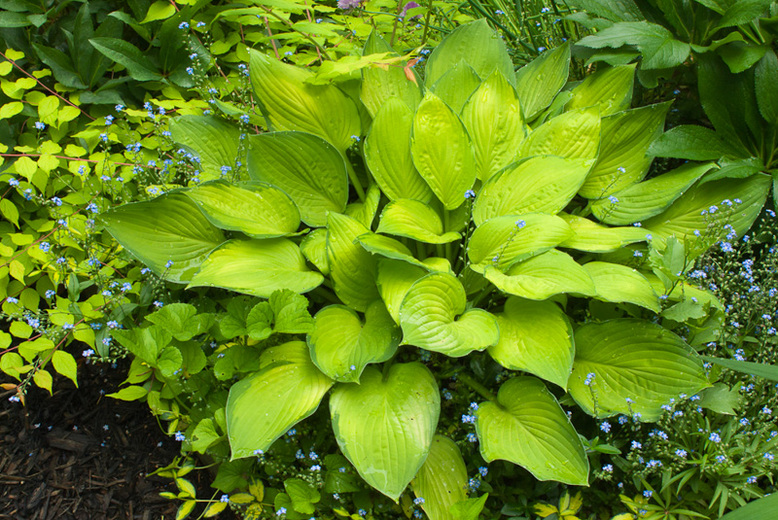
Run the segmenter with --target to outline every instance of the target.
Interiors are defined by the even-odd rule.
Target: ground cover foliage
[[[775,222],[768,197],[775,154],[768,145],[776,126],[771,78],[778,73],[769,33],[773,6],[757,2],[747,10],[762,44],[744,70],[732,70],[732,55],[673,62],[647,77],[648,48],[632,40],[617,58],[603,53],[595,73],[570,58],[577,21],[599,31],[573,50],[600,48],[608,22],[590,22],[597,16],[622,24],[603,1],[576,13],[552,2],[523,5],[371,2],[361,4],[145,2],[35,6],[11,1],[3,14],[2,115],[10,130],[3,139],[3,298],[2,367],[11,401],[22,401],[30,384],[52,391],[55,372],[77,383],[77,363],[133,359],[126,381],[111,397],[144,401],[183,450],[160,474],[174,480],[180,515],[216,516],[228,507],[248,518],[288,517],[573,518],[716,518],[774,490],[775,418]],[[214,469],[213,496],[198,496],[187,476],[199,464]],[[729,144],[732,134],[744,145],[703,152],[691,137]],[[722,78],[736,82],[747,96],[735,99]],[[707,39],[728,36],[731,25],[719,23]],[[667,113],[671,122],[696,123],[664,132]],[[684,99],[681,112],[667,101],[679,92]]]

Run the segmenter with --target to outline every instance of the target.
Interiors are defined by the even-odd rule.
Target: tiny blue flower
[[[38,121],[36,121],[34,125],[37,130],[43,130],[46,128],[46,124],[42,122]]]
[[[189,23],[185,21],[183,21],[179,24],[178,28],[181,29],[188,29],[189,27]]]
[[[710,434],[709,439],[711,441],[715,443],[719,443],[721,440],[720,436],[718,433],[714,432]]]
[[[613,465],[611,464],[607,464],[601,467],[603,472],[612,473],[613,471]]]

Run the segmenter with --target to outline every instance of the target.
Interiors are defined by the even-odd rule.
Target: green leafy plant
[[[730,228],[742,234],[750,227],[766,197],[767,176],[703,182],[714,164],[686,166],[646,179],[652,160],[647,147],[662,131],[667,104],[630,109],[634,66],[605,68],[579,84],[566,86],[571,52],[567,45],[546,53],[515,73],[503,43],[482,20],[454,30],[428,57],[422,80],[409,68],[363,61],[361,83],[321,84],[309,70],[282,63],[252,49],[250,74],[257,110],[244,116],[258,119],[268,132],[250,135],[215,115],[181,116],[170,127],[171,137],[200,159],[197,181],[148,201],[122,205],[99,216],[107,232],[159,276],[201,292],[215,287],[271,300],[250,305],[239,295],[226,307],[244,316],[236,330],[260,342],[250,363],[240,365],[239,379],[211,410],[221,433],[212,436],[225,466],[258,460],[282,445],[277,439],[315,412],[328,392],[330,423],[339,448],[366,484],[397,502],[409,483],[431,518],[474,518],[487,497],[467,499],[465,463],[455,444],[435,434],[442,419],[439,379],[452,376],[484,398],[463,421],[474,425],[484,460],[504,460],[524,468],[537,478],[585,486],[589,480],[589,461],[583,444],[558,399],[600,419],[621,413],[641,421],[657,420],[668,401],[710,386],[701,360],[685,340],[649,318],[668,312],[668,326],[685,322],[698,328],[698,341],[710,327],[704,321],[718,307],[715,298],[681,280],[692,259],[725,236]],[[279,336],[280,343],[263,344],[279,316],[272,303],[281,289],[309,296],[316,308],[304,341]],[[370,36],[364,55],[394,53],[380,35]],[[138,372],[148,365],[163,373],[163,350],[136,360]],[[277,500],[275,508],[307,515],[310,507]],[[153,379],[137,389],[152,401]],[[436,374],[424,363],[434,354]],[[149,335],[143,345],[164,345]],[[146,337],[152,326],[131,332]]]

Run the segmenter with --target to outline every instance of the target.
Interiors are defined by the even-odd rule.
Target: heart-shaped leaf
[[[630,64],[606,68],[588,76],[576,87],[572,91],[573,96],[564,108],[568,111],[595,105],[599,107],[600,115],[604,117],[628,109],[631,103],[636,64]]]
[[[400,309],[403,299],[414,282],[428,274],[428,272],[422,268],[403,261],[383,258],[378,261],[378,273],[376,283],[381,297],[388,311],[395,322],[399,325]]]
[[[401,338],[400,330],[396,326],[381,300],[376,300],[367,308],[364,325],[353,309],[339,305],[330,305],[319,311],[315,317],[314,329],[308,336],[307,340],[313,362],[325,374],[338,382],[358,382],[363,370],[367,364],[382,362],[390,358],[397,349]]]
[[[451,506],[467,498],[466,490],[468,478],[466,466],[459,449],[454,441],[442,435],[435,435],[428,457],[416,476],[412,483],[413,490],[418,499],[422,499],[421,507],[431,520],[457,520],[456,516],[450,511]]]
[[[300,215],[296,206],[286,193],[272,186],[256,182],[248,182],[235,185],[220,180],[203,184],[185,192],[188,197],[194,200],[211,223],[222,229],[242,232],[254,238],[271,238],[289,235],[296,232],[300,224]]]
[[[628,319],[617,319],[599,323],[589,323],[582,326],[575,333],[576,354],[573,373],[569,382],[569,392],[583,410],[596,417],[607,417],[619,413],[631,415],[638,413],[643,421],[655,421],[662,413],[662,407],[683,393],[691,395],[710,385],[705,376],[702,360],[681,338],[661,326],[647,321]]]
[[[591,278],[581,265],[568,255],[560,251],[552,249],[535,257],[515,264],[504,274],[492,265],[486,266],[484,276],[503,292],[533,300],[544,300],[556,294],[565,293],[571,293],[594,297],[595,291],[594,284]]]
[[[275,290],[289,289],[299,293],[305,293],[319,286],[324,279],[320,273],[309,270],[298,246],[288,239],[278,238],[262,240],[230,240],[211,253],[187,287],[219,287],[268,299]]]
[[[421,92],[418,85],[406,77],[402,67],[398,66],[390,66],[386,68],[375,66],[362,68],[362,77],[360,98],[370,114],[375,119],[381,107],[389,100],[393,98],[399,98],[414,112],[421,99]],[[388,52],[395,56],[397,55],[392,48],[377,31],[373,30],[367,40],[363,50],[363,56]]]
[[[598,224],[584,217],[562,213],[558,215],[569,225],[572,234],[560,244],[561,247],[591,252],[602,253],[616,251],[628,244],[647,240],[646,236],[651,234],[638,227],[609,227]]]
[[[379,297],[375,284],[376,270],[376,259],[356,241],[357,237],[368,232],[367,228],[357,221],[347,216],[335,213],[329,213],[327,220],[327,228],[326,251],[335,293],[343,302],[355,310],[364,312],[370,304]]]
[[[660,312],[659,300],[650,283],[644,276],[634,269],[623,265],[596,261],[587,263],[582,266],[591,277],[595,286],[596,298],[606,301],[620,303],[624,302],[636,304],[658,313]]]
[[[415,282],[407,292],[400,307],[400,322],[403,332],[403,344],[408,344],[454,357],[460,357],[477,350],[482,350],[497,343],[499,336],[496,318],[485,310],[475,308],[465,311],[467,300],[464,288],[459,280],[455,276],[445,273],[432,273]]]
[[[593,160],[597,158],[600,142],[600,116],[598,107],[594,106],[564,113],[544,123],[527,136],[520,146],[518,153],[519,157],[527,157],[537,155],[554,155],[572,159]]]
[[[317,135],[325,139],[341,152],[350,147],[353,142],[353,136],[361,136],[361,122],[355,103],[334,85],[314,85],[307,82],[314,74],[309,70],[284,63],[251,49],[249,61],[252,87],[268,116],[271,123],[276,130],[297,130]]]
[[[414,112],[399,99],[391,98],[384,102],[373,122],[365,140],[364,151],[365,162],[373,177],[390,200],[406,198],[428,202],[434,195],[427,184],[417,171],[412,159],[410,134],[412,130]]]
[[[302,132],[270,132],[249,137],[248,171],[252,179],[270,184],[284,191],[295,203],[299,209],[302,221],[311,226],[325,226],[327,212],[341,212],[345,209],[348,198],[348,175],[343,157],[335,148],[322,138]]]
[[[496,315],[500,333],[499,343],[488,348],[489,354],[499,363],[510,370],[523,370],[565,388],[572,368],[574,355],[573,332],[572,327],[567,317],[557,304],[549,301],[533,301],[512,297],[506,301],[504,312]]]
[[[471,261],[470,268],[482,274],[488,264],[503,270],[509,268],[512,264],[544,252],[563,242],[572,232],[563,219],[552,215],[534,213],[518,216],[513,215],[491,218],[475,229],[468,244],[468,255]]]
[[[439,390],[434,377],[426,367],[419,363],[393,364],[384,378],[375,367],[367,367],[363,373],[359,385],[349,384],[338,385],[330,396],[330,410],[333,430],[340,449],[367,483],[383,494],[396,501],[427,458],[430,449],[440,413]]]
[[[565,44],[550,51],[542,53],[540,56],[517,71],[516,76],[516,88],[526,121],[530,122],[552,102],[568,79],[570,59],[570,44]]]
[[[518,147],[525,135],[524,125],[518,96],[514,88],[499,71],[495,71],[486,79],[469,99],[462,110],[461,118],[472,140],[477,170],[477,178],[485,181],[495,173],[514,161]]]
[[[714,167],[712,162],[702,164],[687,164],[663,174],[633,185],[613,194],[617,202],[607,199],[600,199],[593,202],[591,206],[593,215],[607,224],[616,225],[632,224],[634,222],[640,222],[662,212],[679,197],[702,176]]]
[[[328,275],[330,271],[326,251],[326,243],[327,231],[324,227],[310,231],[305,237],[300,244],[301,251],[307,260],[313,264],[324,276]]]
[[[127,204],[101,214],[99,218],[105,225],[106,230],[128,251],[160,276],[167,280],[180,283],[188,283],[211,251],[225,241],[222,232],[205,218],[195,203],[181,192],[163,195],[151,201]]]
[[[439,215],[432,207],[418,200],[406,199],[396,199],[385,206],[381,216],[377,232],[410,238],[422,242],[434,244],[442,244],[451,242],[459,239],[461,234],[453,232],[444,232],[443,224]]]
[[[222,167],[226,166],[231,168],[243,158],[239,155],[240,131],[237,126],[221,118],[214,116],[187,115],[174,118],[168,127],[173,141],[182,145],[193,152],[199,159],[199,166],[201,170],[197,177],[204,181],[222,178]]]
[[[588,485],[589,463],[578,435],[567,416],[554,397],[540,380],[530,377],[518,377],[509,380],[500,387],[496,402],[488,402],[480,404],[477,411],[476,427],[479,440],[481,454],[488,463],[494,460],[505,460],[524,467],[540,480],[554,480],[573,485]]]
[[[254,456],[268,450],[275,440],[295,424],[313,413],[317,408],[324,395],[332,385],[332,381],[320,372],[310,360],[308,349],[304,342],[296,341],[267,349],[261,354],[259,371],[236,383],[230,389],[226,409],[227,432],[231,449],[231,460]]]
[[[413,162],[420,174],[447,210],[451,210],[461,206],[465,199],[465,192],[472,187],[476,177],[474,157],[469,137],[462,123],[456,114],[437,96],[428,91],[414,114],[411,147]]]
[[[473,211],[473,219],[478,226],[491,218],[506,215],[520,215],[537,212],[542,213],[555,214],[565,208],[586,178],[592,162],[576,159],[569,159],[553,156],[538,156],[514,163],[490,178],[482,187],[476,199]]]

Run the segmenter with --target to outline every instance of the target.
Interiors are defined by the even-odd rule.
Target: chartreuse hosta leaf
[[[485,19],[480,19],[461,26],[446,36],[430,55],[425,71],[427,86],[431,86],[460,61],[464,61],[483,79],[487,78],[495,69],[499,70],[508,80],[512,85],[514,81],[513,65],[504,43],[489,26]]]
[[[468,479],[467,469],[459,449],[454,441],[442,435],[435,435],[427,458],[411,484],[415,495],[423,500],[421,507],[431,520],[459,520],[449,509],[456,503],[464,500],[468,497],[466,492]]]
[[[348,204],[345,211],[345,214],[361,223],[367,228],[371,228],[376,215],[381,196],[381,189],[375,184],[371,184],[368,189],[364,201],[359,201]]]
[[[295,203],[299,209],[302,221],[311,226],[325,226],[327,212],[344,212],[348,198],[348,175],[345,162],[341,154],[331,145],[323,139],[312,134],[301,132],[270,132],[249,137],[248,169],[250,177],[254,180],[268,183],[284,191]]]
[[[210,252],[225,240],[222,232],[205,218],[194,202],[181,192],[176,192],[160,196],[151,201],[133,203],[124,205],[101,214],[99,218],[104,224],[106,229],[124,248],[164,279],[180,283],[188,283]]]
[[[398,199],[389,203],[384,207],[377,232],[409,238],[425,243],[438,244],[448,243],[459,239],[461,234],[454,232],[444,232],[443,225],[439,214],[429,205],[417,200],[409,199]]]
[[[387,258],[403,261],[428,270],[437,270],[433,267],[429,266],[416,259],[412,252],[401,242],[389,237],[370,232],[359,236],[357,239],[364,249],[369,252]]]
[[[225,411],[232,460],[256,455],[269,449],[273,442],[295,424],[313,413],[333,382],[318,370],[310,359],[306,343],[299,341],[295,341],[266,349],[260,357],[260,370],[233,385],[230,390]]]
[[[591,205],[592,212],[600,221],[613,225],[623,225],[642,221],[660,213],[681,195],[703,175],[716,166],[712,163],[697,164],[689,163],[673,170],[645,181],[630,186],[613,194],[617,202],[605,198],[595,201]]]
[[[275,130],[297,130],[314,134],[325,139],[342,153],[353,144],[353,136],[361,136],[361,121],[355,104],[349,97],[333,85],[313,85],[305,82],[314,75],[309,70],[284,63],[252,49],[249,57],[251,82],[254,91]]]
[[[440,412],[439,390],[433,374],[421,363],[393,364],[384,377],[377,368],[367,366],[358,385],[350,384],[337,385],[330,398],[330,410],[333,430],[340,449],[368,484],[391,499],[396,501],[423,464],[429,453]]]
[[[456,209],[465,201],[465,192],[472,187],[476,175],[474,157],[469,137],[458,116],[437,96],[428,92],[424,97],[414,116],[411,143],[413,162],[419,173],[447,210]]]
[[[583,410],[596,417],[607,417],[619,413],[631,415],[639,412],[641,420],[654,421],[661,415],[663,406],[682,393],[691,395],[710,385],[706,379],[702,361],[682,339],[665,328],[647,321],[628,319],[617,319],[604,322],[585,324],[575,332],[576,355],[573,373],[569,382],[569,392]]]
[[[413,112],[401,99],[391,98],[383,103],[371,126],[364,145],[364,154],[365,162],[373,177],[386,195],[391,200],[406,198],[428,202],[433,196],[432,191],[416,170],[411,154],[411,143],[410,136],[413,124]]]
[[[717,236],[725,236],[729,232],[721,227],[728,223],[739,237],[746,232],[759,214],[768,194],[771,182],[770,175],[757,174],[744,179],[727,178],[702,184],[690,189],[663,212],[644,222],[644,227],[654,233],[655,237],[664,238],[674,235],[680,240],[695,239],[694,233],[695,229],[705,236],[709,226],[718,227]],[[735,202],[736,198],[742,202]]]
[[[362,69],[362,78],[360,99],[372,117],[376,117],[382,105],[392,98],[398,98],[404,102],[411,111],[415,110],[421,99],[421,91],[418,85],[406,77],[402,67],[398,66],[389,66],[388,68],[374,67],[366,67]],[[363,56],[388,52],[396,54],[390,45],[374,30],[367,39],[363,51]]]
[[[602,69],[593,74],[588,76],[576,87],[572,91],[573,96],[564,108],[568,111],[595,105],[599,106],[601,116],[604,117],[628,109],[631,104],[636,64],[631,64]]]
[[[641,273],[627,266],[605,262],[594,261],[582,265],[594,282],[596,294],[595,298],[610,302],[623,303],[632,303],[644,307],[657,313],[660,312],[659,300],[650,282]]]
[[[529,259],[515,264],[505,274],[495,267],[490,265],[485,267],[484,276],[503,292],[533,300],[544,300],[553,295],[563,293],[571,293],[594,297],[595,291],[594,284],[588,273],[572,257],[558,250],[553,249]]]
[[[481,454],[488,463],[494,460],[505,460],[524,467],[539,480],[553,480],[573,485],[588,485],[589,463],[578,435],[567,416],[554,397],[540,380],[527,376],[510,379],[501,386],[495,402],[480,403],[477,411],[476,427]]]
[[[539,213],[532,213],[520,216],[510,215],[489,219],[474,230],[468,243],[468,256],[471,262],[470,268],[482,274],[488,264],[504,270],[516,262],[544,252],[563,242],[571,233],[570,227],[560,217]]]
[[[209,221],[219,228],[232,231],[239,231],[255,238],[269,238],[289,235],[296,232],[300,224],[300,216],[297,207],[287,194],[275,187],[254,181],[241,183],[234,185],[222,180],[202,184],[185,192],[187,196],[195,202]]]
[[[191,280],[188,287],[219,287],[268,299],[275,290],[289,289],[298,293],[305,293],[319,286],[323,281],[323,276],[318,272],[309,270],[298,246],[293,241],[283,238],[260,240],[230,240],[211,253]]]
[[[616,251],[626,245],[647,240],[646,236],[650,233],[638,227],[608,227],[579,216],[563,213],[558,215],[568,224],[572,234],[560,243],[561,247],[583,251],[601,253]]]
[[[554,155],[573,159],[592,160],[596,159],[600,142],[600,116],[598,107],[594,106],[564,113],[541,125],[528,135],[519,148],[519,156],[524,157],[539,155]]]
[[[477,350],[482,350],[497,343],[499,336],[496,318],[485,310],[474,308],[466,310],[467,299],[464,288],[459,280],[453,275],[445,273],[432,273],[413,283],[403,299],[399,314],[403,335],[403,343],[445,354],[452,357],[460,357]]]
[[[602,198],[636,183],[644,178],[653,159],[647,152],[650,144],[662,133],[665,117],[670,104],[663,103],[617,113],[603,118],[601,125],[601,143],[598,158],[579,194],[588,198]]]
[[[506,215],[520,215],[534,212],[555,214],[562,210],[574,196],[586,178],[592,162],[578,159],[569,159],[553,156],[538,156],[514,163],[492,177],[484,184],[475,201],[473,212],[473,219],[478,226],[491,218]]]
[[[343,302],[355,310],[362,312],[366,310],[370,303],[379,298],[375,283],[376,271],[376,259],[356,241],[357,237],[370,231],[357,221],[347,216],[331,212],[328,216],[326,246],[326,252],[332,280],[335,293]]]
[[[428,271],[422,268],[400,260],[395,260],[383,258],[378,260],[378,272],[376,284],[381,297],[388,311],[395,322],[399,325],[400,315],[400,307],[405,296],[412,285],[418,280],[428,274]]]
[[[504,312],[496,315],[500,333],[499,343],[487,349],[493,359],[509,370],[523,370],[565,388],[572,368],[574,355],[573,329],[566,315],[556,303],[549,301],[532,301],[514,297],[510,297],[506,302]]]
[[[358,382],[363,370],[367,364],[382,362],[390,358],[397,349],[401,338],[400,331],[387,311],[382,301],[376,300],[366,309],[364,325],[356,313],[348,307],[340,305],[332,305],[325,307],[316,314],[313,332],[308,335],[307,340],[313,362],[327,376],[339,382]]]
[[[473,92],[478,88],[481,83],[481,79],[473,69],[465,61],[460,61],[446,72],[443,76],[432,85],[429,90],[441,99],[446,105],[452,109],[455,114],[460,114],[464,105]]]
[[[199,164],[201,171],[198,177],[204,181],[221,178],[223,166],[233,168],[237,160],[240,160],[238,148],[240,131],[237,126],[221,118],[214,116],[185,115],[175,118],[169,125],[172,140],[191,150],[200,160]]]
[[[566,82],[569,74],[570,52],[570,45],[566,44],[543,54],[517,71],[516,76],[516,85],[517,91],[525,119],[530,122],[552,102]]]
[[[301,251],[307,260],[313,264],[324,276],[329,275],[330,271],[328,259],[327,260],[326,244],[327,230],[323,228],[313,230],[309,233],[305,237],[300,244]]]
[[[518,147],[525,135],[524,125],[518,96],[514,88],[497,69],[485,80],[467,102],[462,110],[461,118],[471,138],[476,162],[477,178],[484,181],[514,161]]]

